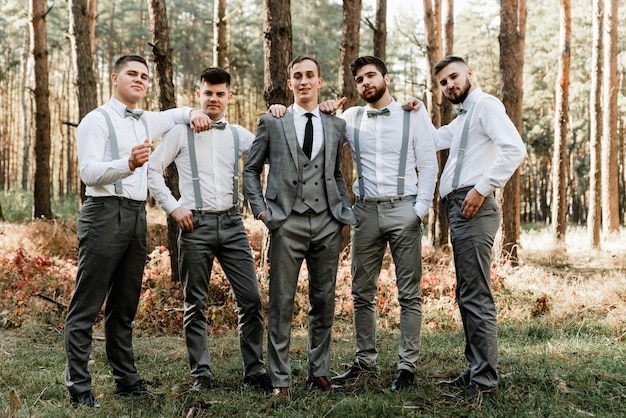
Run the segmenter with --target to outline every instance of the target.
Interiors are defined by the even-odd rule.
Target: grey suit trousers
[[[327,376],[330,365],[330,347],[331,331],[334,315],[334,302],[336,278],[341,240],[341,230],[343,225],[333,218],[327,210],[317,214],[312,213],[298,214],[293,212],[281,226],[271,231],[268,330],[268,361],[270,376],[275,387],[290,387],[291,366],[289,358],[289,352],[294,301],[299,272],[303,261],[306,260],[309,276],[309,320],[307,349],[308,357],[308,375],[314,377]]]
[[[210,355],[207,344],[207,320],[205,314],[209,289],[209,284],[214,258],[217,257],[231,285],[238,307],[238,327],[240,347],[246,376],[258,376],[266,372],[262,361],[263,327],[260,292],[248,237],[239,210],[235,207],[229,210],[217,213],[193,212],[194,231],[181,233],[179,240],[180,258],[180,271],[184,294],[184,312],[183,327],[192,377],[211,376]]]
[[[92,346],[92,329],[102,305],[106,301],[104,326],[107,358],[112,369],[116,384],[123,387],[134,384],[141,379],[135,364],[132,341],[132,326],[139,300],[146,257],[146,220],[145,203],[118,197],[104,197],[88,198],[81,208],[77,222],[77,231],[79,242],[79,257],[77,278],[74,292],[65,321],[64,340],[67,360],[65,372],[65,384],[72,395],[91,390],[91,376],[87,368]]]
[[[494,387],[497,383],[497,338],[496,309],[490,286],[491,274],[492,249],[496,233],[500,225],[500,211],[494,196],[487,196],[476,215],[469,219],[462,214],[461,207],[469,188],[465,188],[446,196],[442,202],[445,207],[450,226],[456,273],[456,297],[463,323],[466,342],[465,355],[469,363],[468,368],[465,372],[469,374],[471,381],[485,387]]]

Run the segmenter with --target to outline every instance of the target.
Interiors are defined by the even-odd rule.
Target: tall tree
[[[89,0],[70,0],[69,10],[70,22],[70,38],[72,43],[73,65],[75,67],[76,81],[78,92],[79,119],[82,120],[83,117],[92,110],[97,107],[97,84],[94,72],[92,34],[93,27]],[[91,4],[95,3],[95,0],[91,0]]]
[[[225,18],[226,4],[226,0],[214,0],[214,13],[213,36],[213,65],[218,67],[225,68],[227,51],[226,37],[227,27]]]
[[[603,61],[604,65],[603,74],[603,99],[602,158],[602,223],[605,234],[618,231],[619,227],[618,187],[617,136],[617,120],[618,112],[617,108],[618,78],[617,60],[618,52],[617,36],[618,32],[618,0],[607,0],[604,12],[604,35],[603,40],[604,48]]]
[[[292,44],[293,40],[291,23],[290,0],[264,0],[264,17],[263,24],[264,46],[264,95],[267,108],[274,103],[291,104],[292,98],[287,83],[288,77],[287,68],[292,56]]]
[[[348,98],[343,107],[346,109],[357,104],[358,95],[355,81],[350,69],[351,63],[358,57],[359,51],[359,44],[360,22],[362,7],[362,0],[343,0],[343,17],[342,34],[340,46],[340,66],[338,78],[338,87],[340,91],[340,96]],[[352,187],[355,180],[354,165],[350,147],[344,146],[342,150],[342,168],[350,199],[354,202],[354,195]],[[342,249],[350,242],[350,228],[344,228],[342,232]]]
[[[526,0],[501,0],[501,12],[499,42],[500,48],[501,99],[511,120],[521,134],[523,129],[523,85],[524,51],[526,24]],[[509,259],[513,265],[517,265],[518,257],[517,249],[519,244],[520,232],[520,176],[518,168],[502,190],[502,238],[501,252],[504,259]]]
[[[589,150],[590,160],[589,183],[589,204],[587,222],[588,231],[591,247],[600,248],[600,237],[602,213],[601,198],[601,187],[602,183],[601,170],[602,118],[603,120],[602,97],[603,65],[603,34],[604,0],[593,0],[592,18],[593,36],[590,99],[590,135]]]
[[[157,79],[159,94],[159,106],[161,110],[165,110],[176,107],[175,91],[173,81],[172,52],[170,45],[170,33],[167,15],[165,0],[150,0],[149,3],[152,41],[151,45],[156,65]],[[172,273],[172,280],[177,281],[179,277],[177,240],[179,232],[179,227],[172,217],[168,215],[167,219],[168,233],[168,247],[170,255],[170,265]],[[176,199],[181,198],[178,185],[179,178],[176,166],[173,162],[166,168],[164,175],[166,184]]]
[[[30,7],[32,52],[34,59],[35,81],[35,123],[36,127],[35,142],[35,156],[36,162],[34,196],[34,218],[52,218],[50,189],[51,185],[50,176],[50,154],[51,148],[49,94],[48,61],[46,26],[46,16],[48,12],[45,0],[30,0]]]
[[[426,100],[434,127],[442,127],[442,112],[447,109],[447,124],[451,119],[451,103],[443,97],[440,87],[432,73],[433,66],[442,58],[442,5],[440,0],[423,0],[426,56]],[[439,202],[439,179],[436,186],[434,202],[431,206],[429,226],[431,241],[434,248],[440,249],[446,247],[449,241],[448,222],[444,211],[442,211]],[[453,41],[453,30],[450,25],[454,26],[453,9],[454,0],[449,0],[446,26],[446,45],[449,49],[445,53],[451,53]],[[448,156],[448,150],[438,151],[439,178]]]
[[[377,0],[374,34],[374,55],[385,61],[386,57],[387,29],[386,23],[387,17],[387,0]]]
[[[570,0],[560,0],[560,27],[559,46],[560,54],[558,64],[559,72],[556,87],[556,103],[554,125],[554,141],[552,175],[552,224],[554,240],[559,244],[564,241],[566,232],[566,185],[568,161],[568,155],[566,147],[568,131],[569,108],[568,104],[570,79],[571,41],[571,13]]]

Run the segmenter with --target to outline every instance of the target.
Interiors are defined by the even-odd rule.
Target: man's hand
[[[333,99],[325,101],[319,104],[319,108],[321,112],[329,114],[333,113],[342,107],[347,101],[347,97],[343,97],[338,101]]]
[[[413,110],[418,111],[423,105],[423,104],[419,99],[412,97],[408,97],[402,104],[402,108],[405,110]]]
[[[279,118],[283,116],[284,116],[285,113],[287,108],[282,104],[272,104],[269,108],[269,113],[270,113],[275,117]]]
[[[151,149],[151,145],[147,138],[144,143],[134,146],[131,151],[131,154],[128,160],[128,164],[131,171],[133,171],[138,167],[140,167],[148,161]]]
[[[211,125],[211,121],[210,117],[200,110],[198,109],[192,109],[190,115],[190,126],[195,133],[198,133],[204,131],[209,130]]]
[[[194,230],[193,223],[193,215],[191,211],[183,207],[179,207],[172,211],[170,215],[176,222],[183,232],[191,232]]]
[[[467,219],[474,217],[480,208],[485,198],[485,197],[478,192],[475,188],[472,188],[467,194],[461,206],[462,213]]]

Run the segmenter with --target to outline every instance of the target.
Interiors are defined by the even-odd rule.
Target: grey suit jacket
[[[290,106],[283,118],[277,118],[268,113],[261,116],[257,130],[256,137],[251,147],[243,172],[243,185],[255,218],[265,210],[264,224],[271,230],[278,228],[291,214],[299,185],[298,152],[298,145],[292,109]],[[341,149],[345,140],[346,122],[339,118],[321,113],[322,124],[324,132],[325,186],[330,212],[335,219],[344,224],[354,224],[355,220],[341,169],[342,154]],[[264,197],[260,177],[266,162],[270,165]]]

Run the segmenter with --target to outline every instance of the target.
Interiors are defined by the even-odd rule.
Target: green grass
[[[5,221],[10,222],[22,222],[32,220],[34,210],[33,203],[33,195],[32,191],[19,191],[0,192],[0,204]],[[53,217],[60,221],[74,221],[78,213],[80,199],[78,195],[69,195],[51,199],[51,206]]]
[[[387,390],[395,373],[397,331],[380,330],[378,344],[380,353],[378,375],[360,379],[341,393],[331,394],[307,391],[304,381],[306,373],[305,333],[303,329],[295,330],[292,346],[293,385],[292,400],[288,402],[277,401],[270,396],[240,385],[242,369],[236,334],[232,333],[209,338],[214,373],[214,389],[200,394],[188,392],[190,380],[184,340],[179,336],[135,337],[136,360],[143,377],[166,395],[165,400],[137,400],[119,399],[113,396],[114,385],[104,352],[104,341],[95,340],[90,367],[93,375],[93,389],[103,408],[93,415],[105,417],[267,417],[393,417],[402,416],[443,417],[464,416],[523,417],[626,416],[626,361],[624,342],[613,342],[611,328],[581,322],[569,324],[568,328],[558,328],[538,318],[521,322],[500,323],[500,385],[498,391],[472,403],[451,404],[440,400],[441,391],[437,386],[437,380],[455,375],[464,367],[462,330],[458,329],[423,331],[421,349],[422,355],[415,386],[406,392],[392,393]],[[17,416],[62,417],[83,416],[87,411],[70,407],[63,381],[64,356],[61,331],[49,326],[32,324],[18,330],[0,330],[0,405],[8,405],[10,391],[15,388],[21,405]],[[337,324],[334,335],[332,373],[338,373],[353,360],[353,338],[350,324]]]

